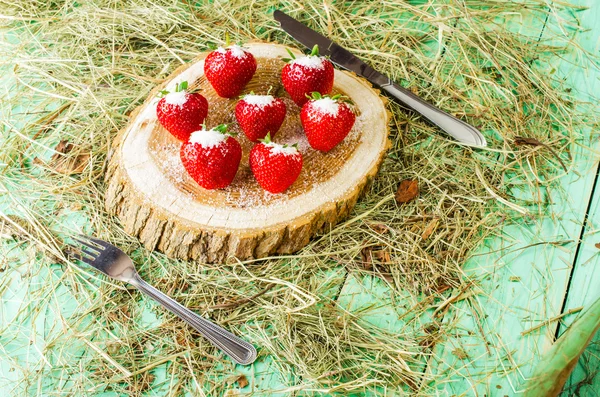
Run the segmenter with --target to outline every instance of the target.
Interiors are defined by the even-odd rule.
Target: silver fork
[[[172,312],[199,332],[215,346],[232,358],[237,364],[248,365],[255,361],[257,353],[253,345],[241,339],[224,329],[198,315],[144,281],[138,274],[132,261],[123,251],[111,244],[99,239],[82,235],[71,237],[82,244],[82,248],[71,244],[67,252],[101,272],[114,279],[129,283],[148,296],[152,298],[164,307]]]

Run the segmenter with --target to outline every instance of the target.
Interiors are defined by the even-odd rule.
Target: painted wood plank
[[[596,300],[600,298],[600,249],[597,245],[600,241],[600,178],[596,175],[596,183],[578,250],[562,312],[567,313],[582,307],[586,308]],[[564,388],[563,395],[594,396],[600,395],[600,332],[583,354]],[[597,2],[581,15],[581,23],[591,29],[581,34],[581,41],[586,49],[590,51],[593,56],[600,58],[600,25],[596,22],[600,21],[600,6]],[[580,69],[571,71],[571,78],[580,82],[578,86],[579,97],[586,99],[593,103],[600,103],[600,71],[596,68],[590,68],[586,70]],[[578,316],[574,314],[561,318],[557,335],[561,335]],[[595,134],[594,130],[588,133]]]
[[[600,240],[598,229],[600,225],[600,191],[598,187],[598,180],[597,187],[590,208],[589,216],[574,269],[563,312],[567,312],[582,307],[588,307],[591,303],[600,298],[600,250],[595,246]],[[563,396],[600,396],[600,333],[598,333],[594,340],[583,354],[564,388]],[[577,317],[577,314],[562,318],[558,334],[562,335]]]
[[[426,330],[431,318],[431,311],[427,311],[427,305],[420,305],[424,301],[424,296],[415,296],[406,291],[399,293],[392,291],[387,282],[378,277],[353,271],[349,275],[337,301],[338,306],[353,317],[358,322],[374,332],[382,329],[400,339],[410,338],[425,341],[428,335]],[[424,371],[427,361],[428,348],[424,345],[410,363],[408,364],[412,371],[420,373]],[[372,396],[381,393],[388,395],[394,395],[392,391],[373,387],[372,390],[364,391],[362,395]],[[415,391],[415,385],[404,384],[400,387],[406,394]]]
[[[570,286],[564,304],[563,313],[581,307],[586,307],[600,297],[600,244],[600,209],[600,176],[597,175],[593,198],[590,204],[587,219],[571,277]],[[563,395],[600,396],[600,378],[598,369],[600,368],[600,332],[595,338],[581,358],[564,388]],[[600,4],[596,3],[582,15],[581,21],[584,26],[589,26],[590,30],[584,33],[582,37],[588,50],[595,56],[600,57],[599,39],[600,35]],[[598,104],[600,100],[600,72],[596,69],[590,69],[586,71],[580,70],[576,71],[578,80],[586,83],[580,85],[580,95]],[[562,319],[558,331],[559,336],[575,320],[576,316],[572,315]]]
[[[570,289],[565,304],[565,311],[578,307],[588,305],[600,297],[600,177],[597,177],[593,198],[589,206],[588,216],[585,223],[581,243],[574,266]],[[590,9],[581,14],[581,24],[589,28],[589,30],[581,34],[581,42],[586,50],[600,59],[600,13],[600,3],[588,1]],[[569,77],[573,80],[579,82],[578,89],[580,98],[585,99],[593,103],[600,104],[600,66],[584,70],[580,69],[572,70]],[[564,319],[560,332],[573,321],[575,315]],[[597,131],[589,131],[588,133],[596,136]],[[600,105],[596,108],[600,111]]]
[[[389,289],[385,283],[376,277],[370,276],[364,276],[356,274],[349,277],[338,301],[341,306],[352,313],[357,315],[360,319],[378,327],[400,332],[410,327],[414,335],[421,338],[424,334],[424,327],[431,321],[431,313],[425,312],[415,319],[398,318],[398,311],[402,311],[406,307],[412,307],[424,297],[415,297],[408,294],[399,294]],[[543,19],[526,23],[518,18],[505,17],[499,22],[507,25],[523,34],[529,35],[534,43],[538,38],[543,26]],[[430,370],[428,376],[437,377],[439,383],[425,383],[421,392],[427,394],[432,392],[429,388],[449,384],[454,374],[437,374],[438,366]],[[422,371],[428,361],[423,356],[421,366],[413,369]],[[442,387],[440,393],[449,393],[451,389]],[[452,346],[451,352],[460,351],[458,346]],[[458,328],[455,332],[462,332]]]
[[[463,395],[512,395],[518,392],[544,351],[551,345],[556,327],[556,322],[530,333],[526,332],[550,317],[560,314],[585,215],[586,204],[590,199],[598,159],[596,154],[585,148],[594,144],[589,131],[581,131],[584,138],[579,142],[581,146],[573,154],[576,160],[575,168],[560,180],[566,194],[562,196],[552,195],[552,204],[545,214],[548,218],[528,225],[503,227],[501,240],[492,241],[482,252],[483,256],[475,256],[464,268],[468,276],[478,281],[481,294],[470,300],[455,305],[445,321],[458,323],[457,331],[445,344],[439,345],[434,365],[434,372],[448,375],[449,382],[438,386],[440,393]],[[576,77],[576,68],[563,61],[556,71],[576,88],[586,83]],[[473,306],[483,311],[484,316],[474,316]],[[589,0],[574,3],[591,5]]]

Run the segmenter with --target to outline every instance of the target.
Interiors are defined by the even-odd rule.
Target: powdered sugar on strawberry
[[[323,69],[324,67],[323,62],[324,58],[323,57],[315,56],[303,56],[305,57],[300,57],[295,59],[290,62],[290,64],[295,65],[300,65],[308,68],[315,69]]]
[[[338,114],[339,109],[339,105],[338,101],[328,97],[324,97],[313,102],[312,105],[315,109],[323,113],[334,116]]]
[[[192,133],[189,140],[190,143],[200,144],[202,147],[209,148],[215,147],[227,139],[227,135],[224,134],[214,129],[209,130],[200,130]]]
[[[318,119],[324,114],[334,117],[338,115],[339,109],[339,103],[335,100],[329,97],[325,97],[320,99],[314,100],[310,103],[310,109],[312,110],[308,116],[312,119]]]
[[[286,156],[295,155],[299,153],[296,147],[292,146],[283,145],[272,142],[268,142],[270,143],[264,143],[262,144],[270,148],[270,154],[273,155],[281,154]]]
[[[188,93],[184,91],[181,91],[177,92],[171,92],[165,96],[165,102],[170,105],[178,107],[184,106],[183,105],[187,102],[188,98]]]
[[[260,108],[263,108],[273,103],[275,99],[272,95],[258,95],[251,94],[243,96],[243,99],[247,104],[256,106]]]
[[[231,55],[236,58],[244,58],[248,55],[247,54],[241,46],[237,45],[232,45],[227,47],[227,49],[226,49],[222,47],[218,47],[216,51],[222,54],[225,54],[229,49],[231,54]]]

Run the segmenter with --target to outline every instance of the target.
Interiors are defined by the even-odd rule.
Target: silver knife
[[[361,76],[388,93],[404,105],[419,113],[428,120],[439,127],[464,145],[476,147],[487,147],[487,142],[479,130],[430,104],[393,81],[388,77],[377,71],[344,48],[279,10],[274,10],[274,17],[281,25],[282,29],[308,48],[312,48],[315,44],[319,46],[320,55],[327,56],[337,65]]]

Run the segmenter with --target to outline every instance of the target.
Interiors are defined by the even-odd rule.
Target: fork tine
[[[76,260],[83,262],[89,265],[93,265],[94,260],[87,257],[78,252],[73,249],[75,247],[68,245],[70,246],[63,251],[67,254],[67,255],[72,257]]]
[[[68,243],[67,242],[68,247],[67,249],[68,251],[77,255],[82,256],[82,254],[89,256],[92,260],[96,258],[100,255],[101,251],[99,248],[89,245],[80,246]],[[78,241],[80,240],[75,240]]]
[[[70,245],[75,251],[76,252],[83,256],[84,253],[86,255],[92,258],[90,259],[93,260],[97,258],[101,254],[101,250],[95,247],[91,248],[89,246],[85,245],[82,246]]]
[[[81,247],[81,252],[91,257],[93,258],[91,259],[95,259],[101,254],[98,249],[97,251],[91,249],[84,246],[85,247]]]
[[[91,249],[95,250],[99,252],[103,250],[104,246],[99,247],[91,243],[90,242],[90,238],[86,236],[82,235],[74,235],[76,236],[71,236],[71,238],[85,246]]]
[[[88,240],[86,241],[91,241],[96,244],[103,248],[109,247],[111,244],[105,241],[94,237],[81,234],[76,235],[81,239]]]
[[[85,263],[91,266],[93,266],[94,262],[95,261],[84,256],[79,256],[77,259],[80,261]]]

